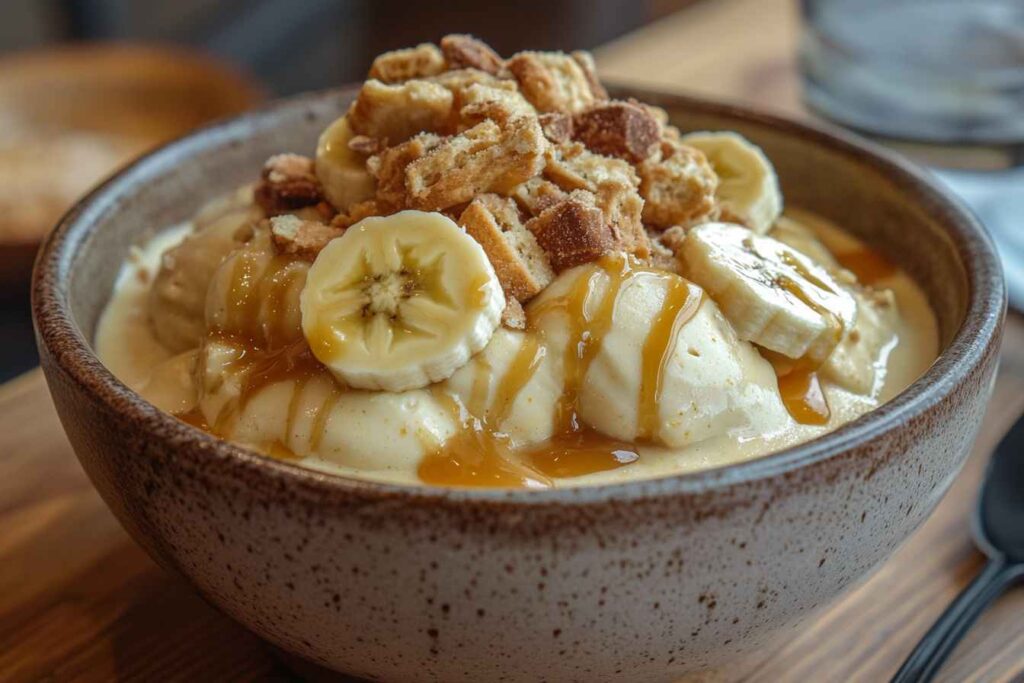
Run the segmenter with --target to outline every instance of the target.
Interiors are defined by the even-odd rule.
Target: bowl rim
[[[744,106],[635,87],[617,87],[616,94],[799,135],[885,175],[902,192],[907,194],[943,227],[964,267],[969,289],[964,320],[947,347],[925,373],[893,399],[826,435],[761,457],[704,470],[631,481],[539,490],[441,487],[432,485],[391,483],[326,472],[275,459],[201,431],[156,408],[116,378],[99,360],[71,314],[66,283],[78,246],[90,237],[104,212],[152,175],[160,175],[165,167],[204,148],[242,137],[250,128],[272,126],[275,118],[288,109],[307,109],[351,92],[350,87],[309,93],[279,100],[239,116],[214,122],[141,157],[102,183],[69,210],[38,252],[32,279],[32,315],[41,355],[47,355],[69,379],[111,411],[122,413],[144,430],[155,429],[177,444],[187,444],[204,457],[270,477],[279,486],[296,486],[310,493],[463,505],[495,505],[527,508],[551,505],[583,505],[671,496],[697,495],[775,477],[830,459],[888,432],[936,407],[967,379],[997,343],[1006,308],[1006,289],[993,242],[976,217],[957,199],[941,188],[924,169],[854,134],[821,124],[797,121]]]

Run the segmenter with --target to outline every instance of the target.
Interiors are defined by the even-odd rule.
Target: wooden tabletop
[[[205,604],[183,582],[160,571],[124,533],[83,474],[62,431],[38,370],[0,387],[0,679],[7,681],[65,680],[104,681],[289,680],[288,672],[259,640]],[[750,681],[885,681],[934,619],[980,567],[983,559],[970,542],[968,520],[988,452],[1024,408],[1024,317],[1009,317],[996,392],[971,459],[934,515],[871,579],[820,615],[776,649],[759,654],[727,677]],[[794,6],[789,0],[708,0],[603,48],[597,56],[603,73],[609,78],[747,102],[802,117],[793,53],[798,27]],[[1024,681],[1024,589],[1016,589],[999,601],[980,620],[940,674],[942,681]]]

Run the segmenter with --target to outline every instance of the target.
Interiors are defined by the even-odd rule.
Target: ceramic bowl
[[[40,252],[34,276],[34,311],[42,364],[58,413],[84,469],[127,530],[162,565],[185,576],[210,602],[279,648],[332,670],[383,681],[668,681],[694,670],[726,665],[782,630],[789,629],[871,572],[926,518],[958,472],[971,446],[991,391],[1005,305],[1004,283],[990,240],[977,221],[917,170],[858,139],[735,107],[646,92],[618,92],[662,105],[683,129],[735,129],[762,146],[778,168],[787,202],[835,220],[904,267],[924,288],[939,320],[942,353],[931,369],[896,399],[825,437],[746,463],[658,480],[551,491],[458,490],[379,484],[309,471],[215,439],[157,410],[114,378],[96,358],[89,343],[128,246],[193,214],[205,201],[255,178],[265,158],[280,151],[311,152],[319,131],[344,110],[353,95],[350,90],[302,97],[195,133],[144,158],[94,192],[68,215]]]

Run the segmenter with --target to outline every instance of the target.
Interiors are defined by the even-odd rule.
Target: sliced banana
[[[316,357],[342,381],[357,388],[403,391],[446,379],[487,344],[498,325],[506,302],[496,275],[482,247],[444,214],[404,211],[388,217],[372,217],[355,224],[321,251],[310,269],[300,302],[304,335]]]
[[[825,270],[805,255],[770,237],[759,236],[743,226],[721,223],[708,223],[692,229],[684,240],[681,251],[685,275],[707,291],[733,326],[739,337],[793,359],[806,359],[817,366],[826,360],[855,321],[858,306],[852,295]]]
[[[328,201],[338,210],[344,212],[353,204],[373,198],[375,191],[375,181],[366,168],[366,156],[349,148],[348,144],[354,135],[346,116],[342,116],[325,129],[319,139],[316,152],[315,172],[323,188]]]
[[[735,132],[702,132],[686,134],[680,140],[685,144],[701,150],[707,157],[719,179],[716,195],[721,208],[723,220],[739,222],[760,234],[767,232],[781,213],[783,205],[782,195],[773,165],[761,149]]]

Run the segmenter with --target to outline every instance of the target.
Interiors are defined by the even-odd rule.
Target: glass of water
[[[807,104],[827,118],[882,139],[928,166],[973,208],[994,236],[1003,258],[1012,304],[1024,311],[1024,0],[801,0],[804,24],[799,55]]]
[[[870,132],[891,137],[949,143],[1012,144],[1024,143],[1024,0],[802,0],[805,23],[800,55],[810,104],[835,120]]]

